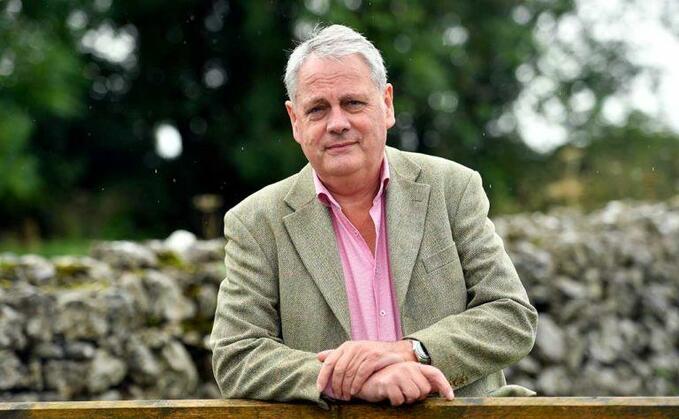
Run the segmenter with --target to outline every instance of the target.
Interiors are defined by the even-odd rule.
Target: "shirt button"
[[[383,310],[382,309],[379,313],[381,317],[384,317],[386,314],[387,313]]]

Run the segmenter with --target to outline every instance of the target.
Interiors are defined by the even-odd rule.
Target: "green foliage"
[[[598,45],[591,36],[584,39],[593,57],[575,78],[556,77],[556,99],[570,112],[571,96],[587,88],[597,97],[593,112],[569,125],[584,157],[575,181],[587,183],[587,198],[563,198],[557,185],[572,185],[573,167],[561,165],[558,154],[541,156],[523,144],[515,127],[499,133],[488,128],[509,111],[524,87],[515,77],[521,64],[541,73],[540,60],[548,47],[536,41],[535,32],[539,21],[555,21],[573,14],[572,0],[510,2],[495,0],[472,2],[459,0],[419,2],[399,0],[305,2],[293,1],[172,1],[112,2],[23,0],[21,10],[10,11],[7,3],[0,3],[0,167],[4,176],[0,176],[0,232],[14,238],[57,237],[137,238],[166,235],[177,227],[200,231],[201,216],[191,204],[195,194],[221,195],[225,210],[258,188],[296,172],[306,161],[292,137],[283,104],[286,98],[281,76],[294,40],[317,22],[348,24],[365,34],[383,53],[395,91],[397,125],[389,132],[390,145],[448,157],[481,171],[495,213],[540,209],[562,202],[590,206],[615,196],[659,198],[676,192],[676,159],[654,166],[668,175],[649,175],[646,170],[658,158],[677,155],[676,135],[648,133],[638,121],[616,131],[608,130],[598,117],[604,99],[622,88],[637,69],[627,62],[624,50],[613,45]],[[155,151],[154,129],[163,122],[175,126],[182,135],[182,154],[174,160],[164,160]],[[641,180],[620,181],[609,156],[614,155],[632,177],[637,164]],[[523,19],[513,17],[519,5],[525,15]],[[116,55],[128,45],[130,53]]]
[[[26,154],[26,147],[32,127],[31,121],[28,115],[8,103],[0,103],[3,110],[0,120],[0,160],[5,175],[0,177],[0,201],[9,206],[16,208],[18,203],[27,202],[35,198],[40,185],[40,180],[37,171],[37,162],[34,157]]]
[[[677,194],[679,174],[679,141],[674,133],[646,131],[642,128],[644,118],[638,115],[639,122],[625,128],[610,128],[604,131],[589,146],[579,149],[569,145],[556,152],[546,166],[551,168],[551,174],[546,176],[547,183],[541,195],[543,208],[548,202],[575,205],[588,209],[598,208],[603,201],[627,199],[646,200],[665,200]],[[580,186],[580,191],[570,195],[558,189],[559,180],[570,179]],[[563,157],[570,151],[577,150],[569,160]]]
[[[14,240],[5,239],[0,241],[0,253],[7,252],[17,254],[24,254],[28,253],[41,255],[46,257],[63,256],[67,255],[78,256],[84,256],[88,254],[92,241],[80,238],[72,239],[67,239],[61,238],[57,239],[25,243]],[[2,272],[2,265],[0,265],[0,276]]]

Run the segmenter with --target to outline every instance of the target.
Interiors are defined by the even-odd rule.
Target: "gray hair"
[[[387,73],[382,56],[377,48],[361,34],[348,27],[340,25],[332,25],[324,28],[318,26],[314,28],[306,40],[297,46],[291,54],[288,60],[284,77],[284,81],[289,99],[293,102],[296,94],[299,70],[306,59],[311,56],[339,58],[356,53],[362,57],[370,69],[372,79],[378,89],[384,90],[387,82]]]

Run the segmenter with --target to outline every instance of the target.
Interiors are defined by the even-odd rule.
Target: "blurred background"
[[[290,133],[282,76],[288,53],[317,24],[342,23],[359,30],[382,51],[395,92],[396,126],[389,131],[389,145],[450,158],[481,172],[495,223],[542,318],[534,354],[507,371],[510,381],[536,389],[543,395],[679,395],[679,107],[679,2],[672,0],[527,0],[439,1],[373,0],[236,1],[0,0],[0,400],[31,400],[220,397],[212,378],[207,340],[223,271],[222,214],[258,188],[295,173],[306,161]]]
[[[0,249],[50,253],[86,251],[89,239],[165,237],[179,227],[206,238],[219,235],[222,212],[260,187],[296,172],[305,159],[292,139],[284,106],[285,95],[281,77],[289,50],[317,23],[345,23],[364,33],[384,54],[396,99],[397,125],[389,132],[390,145],[451,158],[482,172],[494,215],[547,209],[560,204],[594,209],[615,198],[661,200],[679,192],[679,3],[671,0],[583,1],[557,0],[467,2],[463,1],[343,0],[273,1],[62,1],[2,0],[0,4]]]

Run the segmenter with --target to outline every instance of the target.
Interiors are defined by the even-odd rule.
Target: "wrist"
[[[418,362],[417,358],[414,353],[412,345],[412,340],[404,339],[396,342],[398,354],[402,357],[404,361],[409,362],[407,361]]]

